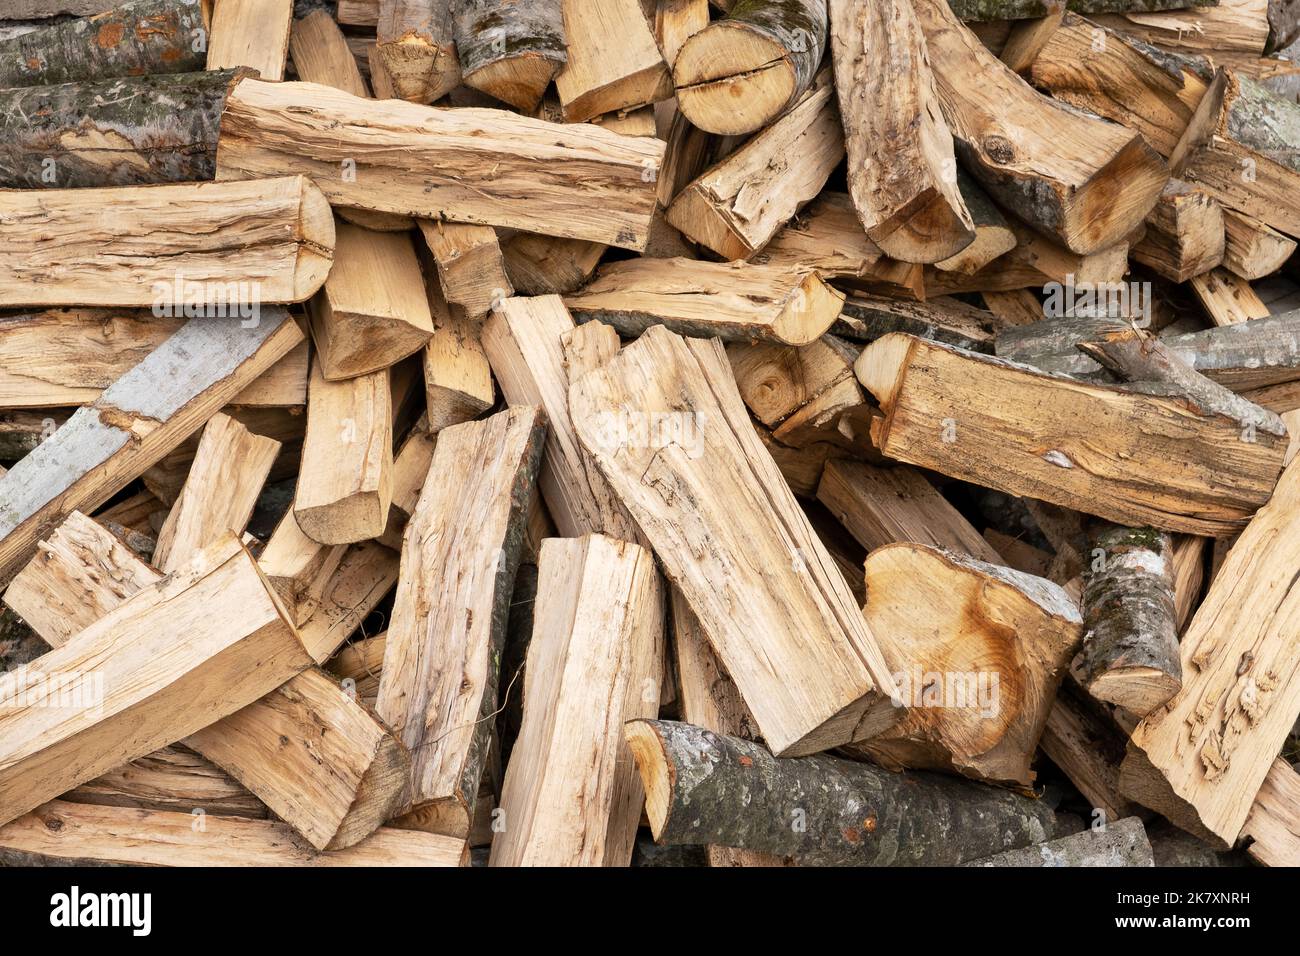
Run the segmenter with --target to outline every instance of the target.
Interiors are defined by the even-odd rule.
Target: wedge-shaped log
[[[1223,261],[1225,252],[1225,214],[1219,203],[1202,190],[1193,188],[1179,180],[1171,180],[1147,218],[1144,236],[1130,251],[1135,262],[1145,264],[1170,281],[1180,283],[1210,271]]]
[[[718,263],[684,259],[640,259],[625,260],[603,267],[593,282],[564,302],[579,320],[597,319],[612,325],[624,335],[636,336],[652,325],[661,325],[682,335],[740,341],[760,340],[798,346],[813,342],[828,330],[839,314],[844,298],[813,271],[794,267],[756,265],[742,262]]]
[[[567,60],[562,3],[557,0],[462,0],[455,11],[455,37],[463,84],[511,105],[523,113],[532,113],[537,107],[545,90]]]
[[[265,820],[268,808],[241,785],[209,760],[182,746],[172,745],[123,765],[65,794],[61,799],[75,803],[186,813],[200,807],[205,813]]]
[[[957,181],[962,199],[971,217],[975,235],[974,240],[955,255],[935,263],[935,269],[973,275],[1016,246],[1017,238],[1005,216],[979,184],[967,173],[958,168]]]
[[[84,305],[161,307],[182,315],[188,303],[225,303],[226,311],[214,314],[247,316],[251,309],[265,303],[298,302],[310,297],[323,283],[333,260],[334,222],[324,195],[304,177],[293,176],[238,183],[202,183],[104,188],[97,190],[2,191],[0,204],[0,305]]]
[[[1151,209],[1170,174],[1164,162],[1145,140],[1128,129],[1074,111],[1043,97],[992,55],[950,10],[946,0],[917,0],[914,6],[923,27],[941,101],[964,165],[1004,207],[1077,253],[1086,254],[1114,245],[1132,233]]]
[[[713,843],[797,857],[800,862],[828,866],[950,865],[1047,840],[1053,829],[1053,813],[1043,802],[971,782],[923,772],[898,774],[867,764],[820,755],[793,759],[776,758],[759,744],[676,722],[637,720],[624,727],[646,790],[647,813],[656,841],[665,844]]]
[[[334,205],[524,229],[534,232],[596,241],[638,250],[645,246],[656,205],[655,186],[665,144],[651,137],[627,137],[590,124],[554,124],[505,111],[437,109],[391,100],[371,101],[311,83],[267,83],[247,78],[238,84],[227,99],[217,154],[218,176],[224,179],[256,178],[298,172],[311,177]]]
[[[501,248],[495,230],[486,226],[439,221],[419,220],[420,230],[434,260],[444,299],[448,304],[462,307],[468,315],[477,317],[486,313],[514,291],[506,272]]]
[[[830,0],[831,46],[840,113],[845,131],[849,192],[868,236],[890,257],[912,263],[933,263],[955,256],[975,240],[974,225],[958,186],[952,136],[942,114],[921,27],[909,0]]]
[[[750,259],[755,263],[815,269],[824,276],[865,277],[882,257],[881,249],[867,237],[848,194],[826,189],[808,205],[798,217],[779,230],[768,244]]]
[[[559,0],[562,10],[567,62],[555,80],[564,118],[567,123],[581,123],[603,114],[630,111],[670,97],[673,91],[671,76],[648,23],[642,4],[635,0],[609,0],[595,5],[581,0]]]
[[[294,867],[299,866],[467,866],[468,850],[465,841],[441,836],[382,828],[356,846],[332,852],[317,852],[281,823],[232,817],[208,816],[203,831],[196,831],[191,812],[165,812],[74,804],[59,800],[51,802],[0,829],[0,859],[15,865],[242,866]]]
[[[1285,759],[1279,758],[1273,762],[1257,795],[1241,835],[1252,839],[1247,851],[1255,862],[1265,866],[1300,866],[1300,776]]]
[[[658,714],[664,647],[665,598],[651,554],[640,546],[597,535],[574,539],[552,538],[543,543],[539,564],[538,593],[525,673],[523,722],[506,770],[499,807],[506,826],[493,836],[491,864],[495,866],[628,866],[644,802],[640,780],[622,733],[624,721]]]
[[[207,41],[207,69],[242,67],[257,71],[264,80],[279,81],[284,78],[294,6],[292,0],[219,0],[212,11],[210,36]]]
[[[293,614],[296,624],[301,627],[317,610],[325,589],[347,550],[347,545],[322,545],[303,533],[291,508],[286,513],[268,540],[259,558],[259,565],[283,601]]]
[[[375,53],[392,86],[393,96],[416,103],[428,104],[444,96],[460,83],[461,75],[453,33],[453,0],[379,0]]]
[[[569,404],[578,436],[658,554],[668,577],[688,597],[715,652],[735,681],[773,750],[782,754],[809,753],[878,733],[903,716],[889,702],[892,686],[883,657],[843,579],[759,439],[737,391],[720,341],[685,339],[657,326],[600,368],[572,383]]]
[[[858,377],[880,403],[885,414],[872,434],[884,455],[1000,490],[1081,510],[1122,523],[1209,536],[1230,534],[1241,529],[1273,492],[1285,450],[1285,439],[1251,423],[1203,410],[1179,393],[1150,395],[1115,386],[1090,385],[1016,364],[905,335],[891,334],[867,346],[855,367]]]
[[[302,341],[302,332],[285,310],[267,308],[256,326],[243,329],[238,318],[193,319],[105,391],[93,405],[84,406],[0,480],[0,581],[5,581],[32,555],[37,542],[74,510],[92,511],[186,439],[242,389]]]
[[[284,610],[250,555],[229,537],[202,554],[195,567],[135,594],[60,648],[43,655],[25,669],[6,675],[4,697],[12,703],[0,716],[4,743],[0,758],[0,820],[9,821],[119,765],[182,738],[260,698],[312,663]]]
[[[464,837],[468,834],[488,752],[508,607],[523,540],[530,491],[541,454],[543,428],[536,408],[516,407],[481,421],[454,426],[439,433],[429,474],[405,536],[398,587],[388,635],[376,709],[412,752],[412,774],[409,801],[399,825]],[[451,475],[474,475],[475,481],[446,481]]]
[[[430,287],[428,291],[430,308],[434,321],[434,334],[423,351],[422,364],[429,426],[435,432],[449,426],[472,420],[492,406],[495,400],[495,391],[489,366],[480,341],[480,322],[468,316],[462,308],[448,305],[437,288]]]
[[[1229,209],[1223,210],[1226,238],[1223,265],[1227,270],[1246,280],[1256,280],[1269,275],[1281,268],[1296,250],[1297,243],[1257,219]]]
[[[1270,501],[1261,509],[1232,547],[1184,635],[1180,647],[1183,675],[1182,690],[1162,708],[1147,716],[1134,730],[1120,776],[1123,793],[1168,817],[1173,823],[1222,848],[1235,844],[1253,801],[1300,712],[1300,665],[1290,625],[1300,613],[1300,595],[1292,585],[1300,571],[1300,542],[1285,530],[1293,526],[1300,506],[1300,464],[1292,463],[1283,474]]]

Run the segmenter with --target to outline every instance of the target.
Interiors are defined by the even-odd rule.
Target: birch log
[[[452,0],[380,0],[376,50],[397,98],[423,104],[431,103],[449,93],[460,81],[460,71],[452,24]]]
[[[567,60],[562,3],[558,0],[461,0],[455,11],[455,36],[463,83],[506,103],[523,113],[533,113],[546,89]]]

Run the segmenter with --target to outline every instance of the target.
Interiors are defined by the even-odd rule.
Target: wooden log
[[[922,772],[897,774],[873,766],[821,755],[791,759],[775,758],[761,745],[674,722],[641,720],[629,722],[624,729],[646,788],[647,813],[657,843],[714,843],[796,857],[801,863],[833,866],[950,865],[1046,840],[1053,830],[1052,811],[1042,803],[999,789]]]
[[[436,439],[426,416],[422,417],[403,440],[400,448],[394,457],[393,476],[393,493],[387,525],[384,532],[378,539],[380,543],[400,553],[404,530],[418,502],[419,496],[428,474]]]
[[[373,538],[384,532],[391,500],[393,411],[389,369],[335,382],[325,380],[318,359],[313,365],[309,394],[307,431],[293,510],[298,526],[307,537],[326,545],[348,544]]]
[[[1300,776],[1282,757],[1274,760],[1257,794],[1241,834],[1251,840],[1247,852],[1255,862],[1265,866],[1295,866],[1300,864]]]
[[[264,80],[279,81],[283,79],[287,59],[293,12],[293,0],[216,0],[211,16],[211,28],[207,46],[207,69],[245,67],[257,71]]]
[[[304,643],[316,662],[322,663],[332,656],[391,592],[398,578],[399,558],[395,552],[375,542],[362,542],[348,547],[338,565],[323,588],[318,608],[299,629]]]
[[[821,192],[800,214],[779,230],[763,249],[752,256],[749,261],[761,264],[780,265],[815,269],[824,276],[867,276],[883,255],[878,246],[867,237],[848,195],[827,189]]]
[[[1249,283],[1234,274],[1223,269],[1215,269],[1203,275],[1194,276],[1189,280],[1192,290],[1215,326],[1227,326],[1270,316],[1270,310],[1255,292]]]
[[[657,41],[664,55],[665,62],[671,66],[675,61],[682,46],[690,37],[707,27],[710,21],[710,9],[709,0],[656,0],[654,7],[654,30]]]
[[[283,823],[212,815],[204,819],[202,828],[196,828],[193,814],[81,805],[58,800],[47,804],[0,829],[0,858],[10,865],[233,866],[466,866],[469,853],[464,841],[435,835],[381,828],[360,844],[343,850],[318,853]]]
[[[217,157],[218,175],[224,179],[262,177],[291,169],[312,177],[332,204],[424,217],[510,227],[639,249],[644,247],[655,206],[655,183],[664,149],[662,141],[646,137],[627,137],[587,124],[553,124],[503,111],[479,110],[441,110],[395,101],[369,101],[310,83],[265,83],[252,79],[240,82],[227,99]],[[433,184],[427,179],[430,168],[440,172]],[[401,148],[375,149],[384,141]],[[517,198],[526,182],[527,201]]]
[[[757,436],[735,387],[720,342],[681,338],[662,328],[653,328],[615,358],[571,384],[570,409],[578,436],[663,562],[667,577],[687,595],[716,653],[740,689],[774,751],[785,754],[809,753],[879,732],[902,716],[889,704],[890,682],[883,658],[840,576]],[[811,647],[802,635],[824,635]]]
[[[826,4],[817,0],[796,0],[792,4],[767,0],[740,0],[730,5],[726,17],[705,27],[685,42],[671,66],[680,111],[697,128],[720,135],[743,135],[760,130],[790,108],[810,86],[827,45],[828,23]]]
[[[423,352],[423,373],[429,424],[433,432],[471,420],[493,406],[495,391],[489,366],[479,336],[481,323],[469,317],[459,307],[447,306],[436,289],[429,288],[429,300],[435,326],[434,335]]]
[[[303,626],[318,609],[326,587],[347,550],[345,545],[322,545],[303,533],[291,508],[283,517],[269,538],[259,558],[259,566],[294,617],[296,626]]]
[[[1216,5],[1190,7],[1182,11],[1089,14],[1090,19],[1107,28],[1126,33],[1143,42],[1188,56],[1206,55],[1216,62],[1238,61],[1245,62],[1254,61],[1263,56],[1269,33],[1267,10],[1270,0],[1220,0]]]
[[[727,353],[741,398],[754,416],[768,427],[777,428],[828,390],[837,388],[847,381],[856,381],[851,370],[858,351],[836,337],[828,335],[806,346],[795,347],[763,342],[729,343]]]
[[[1175,179],[1167,185],[1145,222],[1146,229],[1141,241],[1133,245],[1131,255],[1134,260],[1148,266],[1170,281],[1180,283],[1204,274],[1222,263],[1225,255],[1225,213],[1221,206],[1205,192]]]
[[[614,262],[602,268],[594,282],[563,301],[580,321],[596,319],[612,325],[626,336],[638,335],[653,325],[661,325],[679,334],[735,341],[760,340],[798,346],[813,342],[829,329],[839,313],[844,297],[814,272],[791,267],[751,264],[742,262],[716,263],[685,259],[640,259]]]
[[[425,242],[434,260],[444,299],[449,304],[461,307],[470,316],[477,317],[485,314],[502,300],[514,294],[495,230],[485,226],[421,219],[419,226]]]
[[[195,306],[209,314],[255,319],[262,303],[302,301],[321,287],[333,258],[334,227],[325,198],[309,181],[297,176],[243,183],[209,183],[119,187],[94,190],[0,191],[0,265],[0,305],[97,305],[153,307],[164,315],[185,315]],[[93,211],[111,208],[111,218]]]
[[[834,0],[829,5],[831,20],[831,50],[848,162],[847,180],[856,211],[868,236],[890,257],[912,263],[933,263],[955,256],[975,240],[974,224],[958,187],[952,137],[941,111],[921,26],[908,0]]]
[[[838,119],[830,70],[824,70],[798,102],[785,115],[700,176],[679,193],[665,213],[665,220],[687,237],[726,259],[749,258],[766,244],[807,202],[820,192],[830,174],[844,156],[843,133]]]
[[[975,239],[957,254],[934,263],[936,269],[970,275],[975,274],[1001,256],[1015,248],[1017,239],[1005,217],[975,180],[958,168],[957,181],[962,199],[971,217],[975,233]]]
[[[839,319],[832,328],[836,333],[856,342],[871,342],[892,332],[903,332],[981,352],[991,352],[999,326],[994,314],[976,308],[956,299],[941,297],[924,302],[901,301],[887,296],[853,295],[847,299]]]
[[[581,287],[592,275],[607,248],[606,244],[578,239],[568,239],[521,232],[502,244],[503,262],[508,279],[517,294],[531,296],[572,293]]]
[[[1119,784],[1121,763],[1125,752],[1126,736],[1110,721],[1096,712],[1097,706],[1067,678],[1050,710],[1040,741],[1040,749],[1070,780],[1094,809],[1094,819],[1099,812],[1104,820],[1118,820],[1144,811],[1121,793]]]
[[[127,763],[63,795],[62,799],[74,803],[185,813],[191,815],[191,820],[200,813],[264,820],[268,809],[241,785],[210,761],[180,745],[173,745]]]
[[[855,366],[859,380],[875,395],[886,415],[872,435],[884,455],[1004,491],[1082,510],[1121,523],[1213,536],[1239,530],[1272,492],[1282,461],[1284,438],[1212,411],[1202,414],[1185,398],[1147,395],[1119,387],[1085,384],[1034,369],[913,337],[893,334],[868,345]],[[996,405],[974,400],[976,395],[999,394]],[[1128,423],[1121,429],[1107,424],[1121,420]]]
[[[1073,111],[1040,95],[990,53],[956,18],[943,0],[922,0],[915,8],[922,24],[942,106],[957,143],[958,158],[1000,204],[1076,253],[1087,254],[1111,246],[1132,234],[1153,206],[1169,175],[1167,166],[1143,139],[1131,132]],[[1013,128],[1018,131],[1014,141],[1004,131]]]
[[[1260,279],[1280,269],[1296,250],[1297,242],[1283,235],[1264,223],[1231,209],[1223,210],[1226,236],[1223,267],[1240,278],[1250,281]]]
[[[1053,0],[948,0],[955,15],[961,19],[970,21],[1013,20],[1043,17],[1049,13]],[[1211,5],[1218,0],[1068,0],[1068,10],[1091,14],[1108,13],[1146,13]]]
[[[461,74],[453,30],[453,14],[451,0],[380,0],[376,32],[377,38],[376,53],[392,86],[392,95],[400,99],[422,104],[432,103],[444,96],[461,83]]]
[[[1100,828],[1092,828],[1034,846],[1025,847],[963,864],[968,867],[1151,867],[1155,865],[1151,846],[1141,820],[1137,817],[1128,817]]]
[[[508,104],[523,113],[533,113],[546,89],[567,60],[562,3],[555,0],[467,0],[454,9],[454,30],[463,83]]]
[[[610,0],[598,5],[576,0],[561,0],[567,61],[555,81],[565,122],[581,123],[603,114],[630,111],[670,97],[673,93],[672,78],[638,0]]]
[[[39,19],[63,15],[88,16],[101,12],[102,0],[12,0],[0,14],[0,20],[20,20]]]
[[[1011,23],[1007,39],[998,56],[1012,71],[1022,75],[1028,72],[1041,52],[1062,24],[1066,11],[1066,3],[1062,0],[1046,0],[1044,16]]]
[[[241,328],[238,319],[195,319],[102,393],[97,402],[82,408],[0,480],[0,497],[7,505],[0,509],[0,581],[5,581],[31,556],[37,543],[73,510],[93,510],[194,432],[239,391],[303,340],[301,331],[285,311],[270,308],[254,328]]]
[[[506,771],[500,805],[506,826],[492,840],[491,866],[628,866],[644,801],[639,778],[622,734],[623,721],[657,714],[659,703],[659,679],[664,662],[664,596],[651,554],[640,546],[597,535],[574,539],[549,539],[542,545],[537,600],[525,674],[523,723]]]
[[[536,408],[516,407],[481,421],[456,426],[440,431],[429,475],[476,475],[476,482],[426,481],[404,540],[401,571],[388,636],[376,710],[412,752],[411,791],[398,825],[465,837],[469,831],[491,735],[490,716],[496,711],[500,658],[510,597],[522,543],[527,501],[542,449],[542,428]]]

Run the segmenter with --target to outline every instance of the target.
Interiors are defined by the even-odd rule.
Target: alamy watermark
[[[198,318],[240,318],[242,328],[256,328],[260,321],[261,283],[256,281],[217,282],[213,281],[191,281],[178,272],[171,282],[156,281],[152,286],[153,301],[152,312],[155,317]]]
[[[698,459],[704,453],[704,414],[691,412],[603,412],[596,417],[595,443],[604,451],[614,451],[620,448],[660,449],[676,445],[691,459]]]
[[[1050,282],[1044,285],[1043,315],[1048,318],[1086,317],[1091,318],[1121,317],[1130,320],[1135,328],[1147,328],[1152,322],[1152,284],[1148,282],[1112,282],[1108,283],[1076,282],[1075,274],[1066,275],[1064,283]]]
[[[1000,704],[1000,674],[995,671],[923,671],[920,667],[907,671],[901,671],[893,674],[898,692],[891,697],[895,706],[926,709],[961,709],[978,711],[982,718],[991,719],[998,715]]]
[[[104,676],[102,672],[63,671],[47,672],[21,664],[19,667],[0,675],[0,709],[38,707],[77,710],[83,710],[93,713],[101,712],[104,700]]]

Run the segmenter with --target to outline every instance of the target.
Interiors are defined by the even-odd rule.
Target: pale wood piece
[[[1108,821],[1121,819],[1143,810],[1120,792],[1120,768],[1125,748],[1125,736],[1110,722],[1093,712],[1094,705],[1075,698],[1083,692],[1070,689],[1068,679],[1050,709],[1040,741],[1041,750],[1070,780],[1096,811],[1100,811]]]
[[[710,21],[709,0],[655,0],[654,28],[656,39],[663,53],[665,61],[669,66],[673,65],[682,46],[690,37],[707,27]]]
[[[497,98],[526,114],[535,110],[550,82],[563,67],[567,56],[562,4],[556,0],[465,0],[456,6],[454,26],[463,84]]]
[[[337,678],[346,690],[350,685],[356,696],[364,700],[376,698],[387,640],[386,632],[378,635],[345,645],[326,665],[326,670]]]
[[[391,500],[392,460],[392,401],[388,369],[336,382],[326,381],[316,360],[309,388],[308,422],[296,495],[293,508],[299,527],[310,539],[329,545],[363,541],[383,533]]]
[[[1075,253],[1051,239],[1036,233],[1022,226],[1017,225],[1012,227],[1018,241],[1014,256],[1048,279],[1062,285],[1104,285],[1120,283],[1128,270],[1130,243],[1126,240],[1088,254]],[[1039,286],[1046,283],[1036,282],[1032,286]]]
[[[347,547],[336,569],[323,588],[318,608],[299,629],[303,642],[317,664],[328,660],[363,623],[367,617],[392,590],[398,578],[399,557],[396,552],[373,541],[367,541]]]
[[[386,529],[378,539],[381,544],[400,552],[402,545],[402,536],[411,515],[414,511],[428,473],[437,437],[430,429],[427,417],[422,416],[404,439],[394,459],[393,476],[393,495]]]
[[[518,295],[538,296],[569,293],[578,289],[593,275],[598,264],[608,247],[603,243],[539,235],[532,233],[520,233],[505,242],[501,249],[507,277]]]
[[[1205,55],[1215,59],[1259,59],[1263,54],[1269,36],[1268,11],[1270,0],[1219,0],[1219,4],[1165,12],[1098,13],[1090,17],[1097,23],[1132,36],[1139,40],[1188,55]]]
[[[258,819],[267,817],[267,807],[241,785],[212,762],[182,746],[173,745],[127,763],[65,794],[61,799],[74,803],[185,813],[195,817],[195,812]]]
[[[902,716],[887,700],[892,686],[882,656],[847,587],[759,439],[736,389],[720,342],[684,339],[658,326],[570,386],[570,409],[578,436],[658,554],[669,579],[687,595],[719,658],[733,677],[773,749],[782,754],[809,753],[879,732]],[[673,429],[668,439],[649,426],[656,417]],[[816,633],[820,639],[809,645],[805,636]]]
[[[1235,843],[1271,765],[1300,712],[1300,669],[1288,626],[1300,611],[1291,582],[1300,571],[1300,545],[1285,530],[1293,525],[1300,502],[1300,468],[1293,462],[1284,472],[1270,501],[1259,511],[1227,555],[1204,600],[1192,618],[1180,646],[1183,675],[1183,689],[1167,705],[1148,716],[1134,729],[1120,784],[1127,795],[1161,813],[1178,826],[1224,849]]]
[[[421,219],[418,225],[435,263],[444,298],[449,304],[462,307],[468,315],[475,317],[484,315],[503,299],[515,293],[508,277],[495,230],[486,226]]]
[[[541,455],[542,427],[537,408],[515,407],[482,421],[453,426],[439,433],[430,472],[405,534],[399,581],[389,628],[376,710],[412,752],[411,789],[399,825],[466,837],[472,822],[496,706],[501,651],[514,575],[518,564],[531,484]],[[443,481],[443,476],[474,475],[474,481]]]
[[[461,74],[453,32],[451,0],[380,0],[376,29],[376,53],[392,86],[392,95],[415,103],[428,104],[446,95],[461,82]]]
[[[492,839],[492,866],[628,866],[643,805],[640,780],[622,734],[623,721],[658,714],[664,649],[665,599],[651,553],[636,545],[597,535],[548,539],[541,548],[537,599],[525,673],[523,722],[506,770],[500,805],[506,827]]]
[[[1221,414],[1204,413],[1177,395],[1150,395],[1117,386],[1094,385],[910,336],[891,334],[865,348],[855,367],[859,379],[878,400],[885,414],[872,437],[884,455],[1004,491],[1082,510],[1120,523],[1211,536],[1229,534],[1241,528],[1270,496],[1281,467],[1285,438]]]
[[[272,533],[259,557],[259,566],[294,617],[296,626],[302,627],[315,613],[330,581],[347,551],[347,545],[323,545],[308,537],[299,526],[291,507]]]
[[[383,827],[353,848],[321,853],[296,837],[290,827],[277,822],[210,815],[204,819],[202,828],[196,828],[194,815],[53,801],[0,829],[0,859],[21,865],[46,864],[149,866],[365,866],[467,866],[469,852],[464,840]]]
[[[1226,234],[1226,241],[1223,263],[1225,269],[1243,279],[1251,281],[1265,277],[1280,269],[1296,250],[1297,243],[1260,221],[1231,209],[1223,209]]]
[[[333,260],[334,224],[324,195],[308,181],[297,175],[239,183],[192,183],[86,189],[0,190],[0,305],[78,305],[164,307],[181,314],[196,295],[193,283],[200,283],[199,302],[228,305],[219,315],[237,314],[252,322],[252,310],[267,303],[298,302],[310,297],[323,282]]]
[[[283,81],[293,19],[293,0],[215,0],[207,44],[207,70],[240,67],[256,69],[264,80]]]
[[[981,352],[991,352],[1000,326],[997,316],[955,299],[941,296],[921,302],[894,299],[886,295],[855,295],[847,299],[840,318],[832,329],[838,334],[858,342],[870,342],[892,332],[904,332]]]
[[[778,231],[763,249],[749,259],[755,263],[815,269],[824,276],[860,277],[869,275],[882,256],[880,248],[868,238],[847,194],[825,190],[796,217]]]
[[[975,232],[975,239],[957,254],[934,263],[936,269],[972,276],[1000,257],[1014,249],[1017,243],[1017,236],[1001,211],[974,179],[959,168],[957,172],[957,183],[964,203],[970,214]]]
[[[310,177],[333,205],[515,228],[612,244],[638,250],[644,247],[655,208],[656,181],[665,145],[651,137],[626,137],[586,123],[555,124],[499,110],[437,109],[394,100],[367,100],[312,83],[268,83],[245,78],[227,98],[217,156],[219,179],[258,178],[294,170]],[[428,170],[439,173],[431,185]]]
[[[1215,269],[1205,274],[1190,278],[1190,286],[1215,326],[1227,326],[1270,316],[1270,310],[1260,299],[1248,281],[1224,269]]]
[[[1241,834],[1252,840],[1246,851],[1257,864],[1273,867],[1294,867],[1300,865],[1300,774],[1282,758],[1274,760],[1256,797]]]
[[[1173,282],[1183,282],[1208,272],[1222,263],[1225,255],[1225,210],[1207,193],[1175,179],[1169,182],[1146,220],[1144,237],[1132,246],[1132,258]]]
[[[597,5],[580,0],[561,0],[568,60],[555,80],[565,122],[576,124],[610,112],[633,110],[670,97],[673,92],[671,76],[638,0],[605,0]]]
[[[184,567],[194,553],[227,533],[241,535],[252,515],[254,506],[281,446],[277,441],[254,434],[238,422],[223,414],[216,414],[206,425],[185,485],[159,532],[152,563],[165,574]]]
[[[988,291],[981,294],[986,306],[1007,326],[1025,325],[1044,320],[1043,304],[1036,294],[1024,289],[1001,292],[997,291]]]
[[[975,240],[975,227],[958,186],[952,136],[942,114],[921,27],[909,0],[830,0],[831,50],[848,162],[847,173],[850,194],[867,235],[891,258],[914,263],[934,263],[957,255]]]
[[[447,427],[472,420],[492,406],[496,397],[489,365],[480,340],[481,322],[466,315],[462,308],[446,305],[438,291],[429,288],[429,301],[434,317],[435,332],[421,356],[429,426],[435,432]]]
[[[842,388],[845,382],[856,382],[852,369],[858,350],[836,337],[828,335],[805,346],[797,347],[764,342],[729,343],[727,353],[740,395],[751,412],[766,426],[777,429],[779,440],[782,425],[828,391]]]
[[[1041,17],[1012,23],[1009,35],[999,54],[999,58],[1014,72],[1024,74],[1031,68],[1038,56],[1062,24],[1066,9],[1066,0],[1046,0],[1047,13]]]

